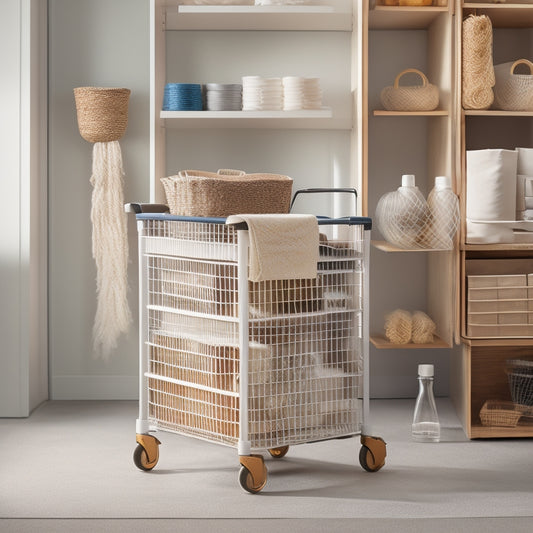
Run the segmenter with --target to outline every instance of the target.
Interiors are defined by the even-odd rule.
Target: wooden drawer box
[[[511,272],[513,268],[524,269],[533,269],[531,261],[526,262],[509,260],[504,264],[499,260],[474,260],[468,262],[469,270],[474,272],[494,269],[495,273],[481,274],[474,273],[467,275],[466,337],[474,339],[483,338],[514,338],[533,337],[533,274],[528,272],[515,274],[497,273],[506,265]]]

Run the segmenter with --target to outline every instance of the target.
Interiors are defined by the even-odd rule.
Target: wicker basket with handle
[[[436,109],[439,103],[439,92],[438,87],[430,83],[424,73],[417,69],[410,68],[402,71],[396,77],[393,86],[389,86],[384,88],[381,93],[381,101],[386,110],[395,111],[430,111]],[[422,80],[422,85],[410,86],[401,86],[400,81],[401,77],[408,73],[414,73],[420,76]]]
[[[493,108],[511,111],[533,111],[533,63],[526,59],[519,59],[515,61],[494,66],[495,73],[494,100]],[[529,74],[515,74],[515,68],[520,65],[526,65],[529,70]]]
[[[293,179],[287,176],[267,173],[249,174],[239,171],[224,169],[216,173],[193,170],[184,170],[173,176],[162,178],[162,182],[171,214],[186,216],[225,217],[235,214],[289,213]]]

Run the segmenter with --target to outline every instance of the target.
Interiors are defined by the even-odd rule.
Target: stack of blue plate
[[[200,84],[172,83],[168,83],[165,87],[164,93],[163,110],[168,111],[193,111],[202,110],[202,92]]]

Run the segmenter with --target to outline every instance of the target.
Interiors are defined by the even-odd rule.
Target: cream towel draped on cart
[[[248,227],[250,242],[248,280],[255,282],[270,280],[297,279],[309,279],[317,277],[317,264],[319,257],[319,232],[317,218],[313,215],[291,214],[240,214],[227,217],[226,224],[235,224],[245,222]]]

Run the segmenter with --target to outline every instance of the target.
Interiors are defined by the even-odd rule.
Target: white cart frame
[[[151,470],[158,462],[160,441],[150,433],[156,430],[170,431],[236,447],[241,465],[239,480],[245,490],[255,494],[265,487],[267,476],[263,455],[254,452],[266,449],[274,459],[284,457],[290,445],[360,435],[362,445],[359,456],[361,467],[373,473],[384,465],[386,450],[384,441],[369,431],[368,318],[370,219],[358,217],[336,219],[318,218],[321,236],[318,280],[293,280],[255,287],[248,280],[248,257],[249,239],[246,225],[227,226],[224,219],[181,217],[164,214],[142,213],[137,215],[139,236],[140,385],[139,390],[139,417],[136,424],[137,444],[133,460],[141,470]],[[210,340],[211,324],[215,324],[231,342]],[[211,366],[189,369],[188,364],[197,365],[204,355]],[[211,376],[208,369],[223,367],[225,374]],[[201,406],[188,409],[200,397]],[[187,365],[181,361],[187,355]]]

